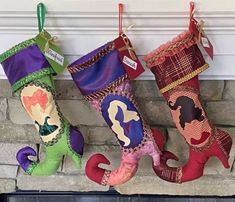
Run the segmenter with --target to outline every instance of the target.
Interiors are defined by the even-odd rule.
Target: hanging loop
[[[119,34],[120,36],[123,32],[122,20],[123,22],[122,17],[123,19],[124,4],[120,3],[119,3],[118,7],[119,5]]]
[[[196,11],[194,2],[192,0],[190,3],[190,9],[189,13],[190,11],[189,25],[189,30],[192,34],[193,28],[193,23],[195,23],[194,15],[195,11]]]
[[[46,8],[44,4],[43,3],[39,3],[37,6],[37,10],[38,26],[38,31],[41,32],[44,30],[45,17],[46,13]]]
[[[194,15],[195,11],[195,4],[192,0],[190,3],[190,19],[192,19]]]

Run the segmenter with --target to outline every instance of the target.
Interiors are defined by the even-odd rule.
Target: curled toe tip
[[[164,159],[166,161],[171,159],[174,160],[178,161],[179,159],[176,155],[171,152],[167,151],[163,151],[162,154],[161,159]]]

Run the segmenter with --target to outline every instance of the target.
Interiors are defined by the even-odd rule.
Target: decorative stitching
[[[183,183],[181,181],[183,173],[182,171],[182,167],[178,167],[180,168],[177,168],[176,173],[176,180],[174,180],[178,183]]]
[[[42,69],[38,71],[32,73],[25,77],[24,77],[13,84],[12,87],[13,92],[15,92],[21,88],[21,87],[26,85],[26,84],[31,82],[44,76],[50,74],[54,73],[53,69],[51,67],[47,67],[47,68]]]
[[[196,94],[199,94],[199,90],[195,88],[189,86],[185,86],[181,85],[182,86],[177,86],[173,89],[171,89],[168,93],[167,99],[169,99],[170,96],[176,92],[181,91],[189,91]]]
[[[210,66],[207,63],[205,64],[201,67],[190,73],[182,78],[179,79],[173,82],[165,87],[161,89],[160,90],[161,93],[164,93],[187,81],[191,79],[208,68]]]
[[[29,39],[18,44],[14,46],[0,55],[0,62],[2,62],[8,58],[15,54],[21,50],[30,46],[36,44],[35,38],[31,38],[33,39]]]
[[[55,99],[55,94],[56,94],[54,89],[48,85],[44,83],[42,83],[38,81],[34,81],[23,87],[22,88],[20,93],[20,97],[22,92],[22,91],[24,87],[31,86],[36,85],[34,86],[40,87],[45,89],[49,92],[51,93],[55,103],[56,109],[60,118],[60,129],[57,135],[52,140],[48,142],[44,142],[40,136],[41,139],[43,144],[47,147],[48,146],[52,146],[56,143],[57,143],[60,138],[61,138],[63,133],[66,131],[66,135],[68,133],[68,129],[70,125],[69,123],[64,117],[60,111],[59,107]],[[23,103],[22,104],[23,106]]]
[[[185,48],[193,45],[197,43],[198,40],[193,35],[188,32],[183,32],[183,33],[179,35],[169,42],[160,46],[160,47],[148,54],[144,59],[146,63],[148,68],[150,68],[154,66],[154,65],[158,65],[165,61],[165,57],[173,56],[174,55],[178,52]],[[162,58],[163,58],[161,61],[159,60]]]
[[[115,88],[128,79],[128,78],[127,74],[124,75],[115,80],[104,88],[100,90],[97,92],[91,94],[84,97],[87,101],[91,101],[95,99],[99,99],[100,98],[106,96],[110,93],[113,92],[114,87]]]
[[[102,49],[94,56],[89,59],[83,63],[81,64],[68,67],[68,71],[72,74],[76,73],[83,70],[87,68],[98,61],[99,60],[110,52],[115,48],[114,42],[112,42],[110,43]]]
[[[108,182],[109,176],[110,178],[111,171],[107,170],[105,170],[103,177],[101,181],[101,185],[106,186]]]
[[[31,175],[33,171],[38,164],[37,162],[33,161],[29,166],[25,172],[30,175]]]
[[[228,133],[225,132],[220,130],[216,130],[216,134],[215,138],[220,148],[228,159],[229,157],[229,152],[227,152],[223,146],[225,144],[220,140],[224,139],[222,140],[229,138],[225,143],[227,144],[230,143],[232,144],[232,142],[231,138]]]

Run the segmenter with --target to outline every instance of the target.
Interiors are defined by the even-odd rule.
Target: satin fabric
[[[134,105],[130,100],[125,97],[119,95],[115,95],[111,94],[106,97],[105,98],[101,104],[101,111],[104,118],[110,128],[112,128],[114,123],[110,120],[110,116],[109,112],[110,106],[113,101],[119,101],[122,103],[124,103],[127,108],[125,112],[120,108],[122,107],[117,106],[118,108],[117,112],[114,119],[118,120],[118,123],[123,130],[125,137],[126,138],[130,139],[130,143],[129,144],[125,146],[123,141],[119,138],[119,135],[115,133],[121,146],[125,148],[131,148],[133,149],[141,144],[142,141],[144,136],[143,126],[143,122],[139,113]],[[132,119],[127,122],[125,122],[125,117],[127,117],[129,112],[137,114],[136,115],[136,120]]]
[[[14,85],[14,83],[27,76],[44,68],[48,68],[50,66],[44,55],[41,52],[37,45],[33,45],[21,50],[12,56],[8,58],[4,61],[2,63],[3,68],[8,79],[11,85]]]
[[[82,156],[83,154],[84,140],[83,136],[79,130],[75,127],[71,126],[70,129],[70,139],[69,139],[71,147],[72,147],[72,149]]]
[[[116,49],[114,49],[95,63],[85,69],[72,74],[73,79],[83,95],[86,96],[93,93],[98,91],[104,88],[111,83],[125,74],[125,71],[119,58],[118,53]],[[70,66],[80,65],[96,55],[101,49],[108,45],[109,44],[107,44],[95,50],[71,64]]]

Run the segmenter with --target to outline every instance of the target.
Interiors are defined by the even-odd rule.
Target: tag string
[[[137,60],[137,58],[135,54],[134,49],[131,45],[129,40],[124,34],[120,35],[122,36],[125,46],[122,47],[117,50],[121,51],[125,51],[127,50],[130,56],[133,60]]]
[[[123,32],[122,23],[123,20],[121,19],[123,18],[124,4],[120,3],[119,3],[118,7],[119,5],[119,34],[120,36]]]
[[[202,19],[198,24],[198,30],[199,32],[198,41],[201,41],[201,37],[206,35],[205,34],[205,33],[203,29],[204,29],[204,22]]]
[[[192,0],[190,3],[190,17],[189,26],[189,30],[192,34],[193,30],[193,25],[194,23],[197,27],[198,33],[199,31],[198,35],[199,33],[198,37],[198,41],[201,41],[201,37],[205,35],[203,28],[204,28],[204,22],[202,19],[200,22],[196,22],[198,21],[194,18],[194,14],[196,10],[195,8],[195,4]]]
[[[41,32],[43,31],[44,27],[45,20],[46,8],[44,4],[43,3],[39,3],[37,6],[37,10],[38,26],[38,31]]]
[[[194,15],[195,11],[195,5],[193,1],[191,1],[190,4],[190,19],[192,19]]]
[[[46,37],[44,32],[40,32],[40,37],[41,35],[42,39],[43,37],[46,42],[45,47],[44,45],[44,50],[42,51],[47,52],[49,50],[50,44],[55,45],[57,45],[58,38],[56,36],[48,38]]]

